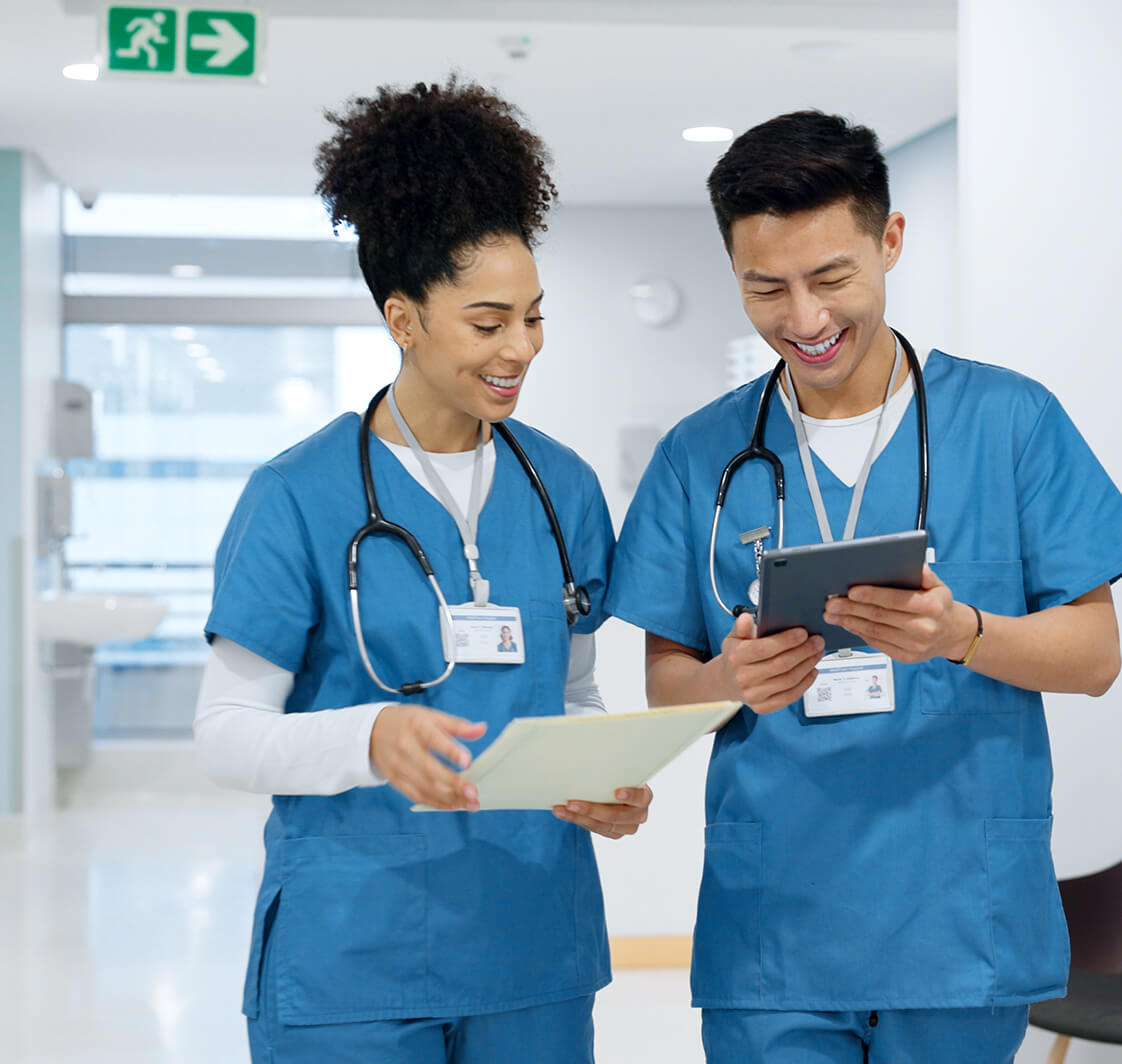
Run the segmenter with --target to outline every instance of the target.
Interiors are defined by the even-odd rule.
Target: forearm
[[[331,795],[359,786],[374,786],[384,782],[372,769],[366,750],[379,706],[358,705],[341,709],[288,715],[244,706],[212,708],[196,722],[195,734],[200,758],[210,778],[220,786],[262,794]]]
[[[675,649],[658,649],[659,637],[647,636],[646,690],[648,703],[652,708],[661,706],[736,699],[722,655],[703,662],[700,655],[685,648]]]
[[[204,673],[195,716],[196,747],[205,772],[220,786],[259,793],[332,795],[357,786],[373,786],[385,781],[372,769],[369,757],[370,734],[382,704],[357,705],[311,713],[285,714],[283,710],[295,676],[237,644],[220,637],[215,639]]]
[[[1044,692],[1072,692],[1100,696],[1109,689],[1119,672],[1119,640],[1116,616],[1109,588],[1104,586],[1070,603],[1019,617],[1010,617],[983,612],[984,635],[968,667],[985,676],[1025,689]],[[976,619],[971,609],[955,604],[962,616],[961,629],[968,634],[959,648],[964,653],[976,632]]]

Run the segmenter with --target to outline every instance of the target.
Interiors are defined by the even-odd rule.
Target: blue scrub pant
[[[506,1061],[526,1061],[535,1064],[593,1064],[593,994],[529,1008],[457,1018],[426,1018],[301,1026],[284,1025],[277,1019],[273,955],[268,943],[263,967],[258,1017],[247,1021],[252,1064],[499,1064]]]
[[[702,1009],[702,1032],[707,1064],[949,1064],[1011,1064],[1027,1030],[1028,1006],[1011,1007],[934,1010],[895,1010],[872,1012],[784,1012],[724,1009]]]

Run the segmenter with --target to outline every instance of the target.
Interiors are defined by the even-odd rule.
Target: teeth
[[[511,388],[517,385],[521,379],[522,374],[512,377],[499,377],[482,374],[483,379],[494,386],[504,388]]]
[[[813,357],[824,353],[837,341],[841,334],[840,332],[832,337],[818,344],[811,346],[794,342],[797,347],[805,353]]]

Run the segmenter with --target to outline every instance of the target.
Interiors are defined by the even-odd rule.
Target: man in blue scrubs
[[[763,393],[763,377],[721,397],[682,421],[659,443],[619,538],[608,610],[646,630],[648,693],[652,705],[734,697],[745,706],[715,737],[707,784],[705,858],[694,943],[692,986],[709,1064],[839,1062],[995,1064],[1012,1061],[1026,1028],[1028,1003],[1064,993],[1068,963],[1066,928],[1050,856],[1051,764],[1040,691],[1106,692],[1119,672],[1118,630],[1109,584],[1122,573],[1122,497],[1052,394],[1017,373],[920,347],[916,363],[925,384],[930,460],[927,562],[919,591],[860,586],[824,605],[824,619],[862,637],[858,661],[876,674],[884,695],[870,706],[850,680],[848,697],[823,667],[823,640],[799,628],[758,639],[750,612],[732,619],[711,590],[709,555],[714,498],[724,465],[748,442]],[[766,411],[765,441],[786,467],[786,545],[900,532],[914,527],[921,484],[914,370],[885,318],[885,276],[901,255],[905,219],[890,211],[886,167],[874,133],[818,111],[778,117],[741,135],[717,165],[708,182],[721,233],[748,318],[787,366]],[[756,573],[753,548],[740,534],[765,528],[764,547],[776,546],[776,496],[769,463],[750,460],[733,475],[715,542],[713,578],[725,603],[746,602]]]

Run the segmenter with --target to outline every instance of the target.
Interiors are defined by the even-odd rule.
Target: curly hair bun
[[[330,210],[333,224],[349,223],[359,235],[359,263],[380,308],[394,291],[421,302],[432,284],[455,279],[455,253],[496,235],[513,235],[532,248],[539,233],[546,229],[545,215],[558,193],[546,169],[552,161],[542,141],[526,128],[515,107],[476,84],[461,84],[453,74],[444,85],[418,83],[406,92],[383,85],[375,96],[351,99],[344,111],[325,113],[338,132],[319,147],[315,165],[321,177],[316,190]]]

